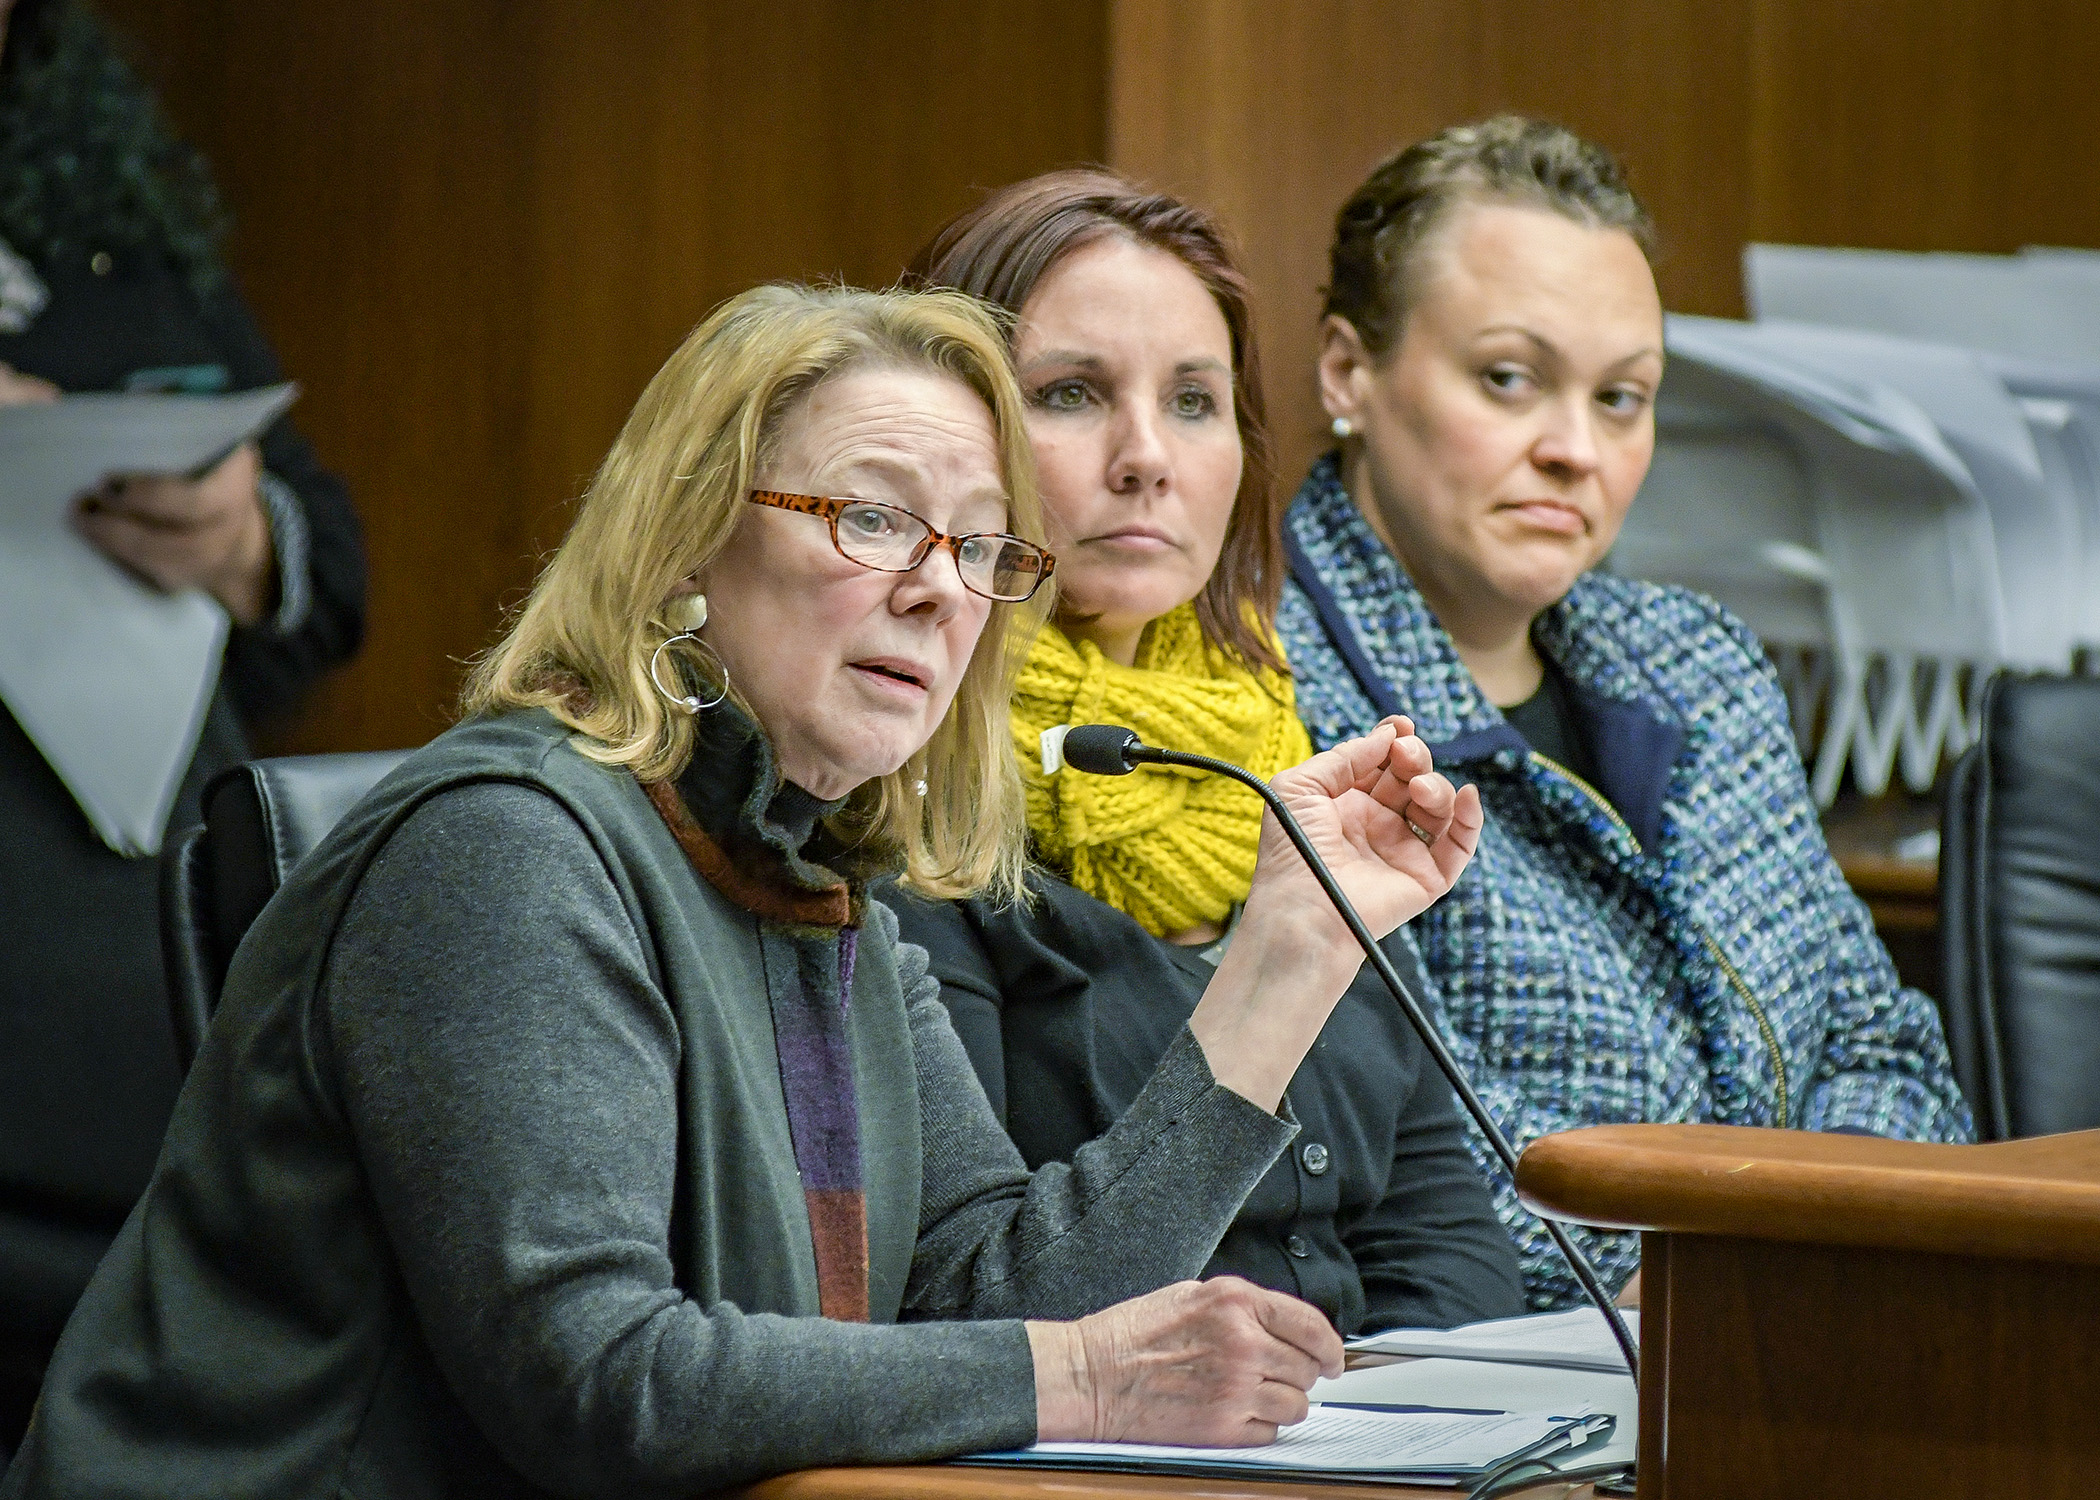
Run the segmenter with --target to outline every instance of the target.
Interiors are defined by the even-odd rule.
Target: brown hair
[[[1226,323],[1231,343],[1234,410],[1242,453],[1242,476],[1218,562],[1195,604],[1205,637],[1252,668],[1284,669],[1280,654],[1265,633],[1276,612],[1284,573],[1278,509],[1273,492],[1272,460],[1248,286],[1220,223],[1205,211],[1098,166],[1056,170],[1000,189],[947,223],[913,258],[906,272],[908,284],[947,286],[973,294],[1017,316],[1044,276],[1063,258],[1090,243],[1118,234],[1176,256],[1209,291]]]
[[[1547,209],[1588,227],[1621,230],[1632,236],[1651,261],[1655,252],[1654,222],[1628,186],[1622,166],[1608,150],[1554,123],[1506,113],[1478,123],[1451,127],[1392,155],[1378,165],[1337,212],[1323,313],[1347,319],[1375,359],[1397,342],[1416,292],[1415,280],[1421,248],[1457,207],[1470,202],[1504,202]]]

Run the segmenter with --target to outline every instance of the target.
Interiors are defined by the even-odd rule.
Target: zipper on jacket
[[[1701,941],[1733,989],[1750,1009],[1772,1062],[1776,1085],[1779,1126],[1786,1128],[1790,1118],[1790,1093],[1784,1059],[1775,1030],[1765,1010],[1737,969],[1704,928],[1695,928]],[[1578,774],[1538,751],[1527,752],[1530,760],[1548,769],[1575,787],[1641,852],[1641,842],[1617,811],[1599,791]]]

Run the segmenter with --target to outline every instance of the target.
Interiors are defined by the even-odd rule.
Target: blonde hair
[[[997,313],[961,293],[766,285],[726,301],[701,323],[652,379],[594,477],[570,531],[501,641],[475,665],[462,695],[468,715],[541,707],[578,733],[582,753],[650,782],[678,777],[694,752],[694,719],[669,705],[648,676],[652,652],[682,627],[671,618],[672,588],[713,560],[729,542],[787,415],[819,384],[852,368],[920,369],[957,378],[983,399],[993,419],[1012,533],[1041,542],[1041,512],[1023,406]],[[857,789],[827,824],[834,835],[875,856],[901,861],[908,883],[930,896],[1019,895],[1025,862],[1025,800],[1010,741],[1009,708],[1013,678],[1051,603],[1047,587],[1027,604],[994,604],[947,715],[925,747],[900,768]]]

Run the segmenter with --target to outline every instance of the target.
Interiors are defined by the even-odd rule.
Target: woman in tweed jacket
[[[1774,675],[1752,633],[1710,598],[1589,571],[1608,552],[1653,454],[1652,400],[1663,373],[1661,310],[1647,258],[1651,225],[1608,154],[1555,126],[1505,117],[1440,133],[1384,162],[1339,211],[1318,378],[1337,444],[1316,463],[1285,519],[1292,574],[1277,621],[1315,746],[1334,744],[1392,713],[1409,714],[1444,769],[1479,785],[1488,818],[1476,859],[1451,896],[1411,926],[1445,1027],[1503,1127],[1519,1144],[1555,1130],[1612,1122],[1721,1122],[1965,1141],[1973,1132],[1931,1000],[1905,987],[1825,846]],[[1476,1140],[1537,1307],[1578,1296],[1571,1277]],[[1639,1260],[1633,1235],[1591,1237],[1608,1276],[1631,1278]]]

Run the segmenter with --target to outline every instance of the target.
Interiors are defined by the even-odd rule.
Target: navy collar
[[[1479,688],[1413,581],[1365,521],[1343,485],[1332,453],[1317,460],[1286,516],[1283,537],[1290,573],[1319,619],[1326,638],[1377,713],[1409,716],[1442,767],[1455,769],[1497,761],[1512,766],[1525,762],[1531,748]],[[1541,615],[1534,638],[1569,680],[1575,709],[1599,770],[1597,790],[1610,801],[1645,850],[1660,841],[1662,807],[1672,769],[1686,741],[1685,729],[1639,691],[1634,675],[1595,630],[1583,630],[1587,578]]]

